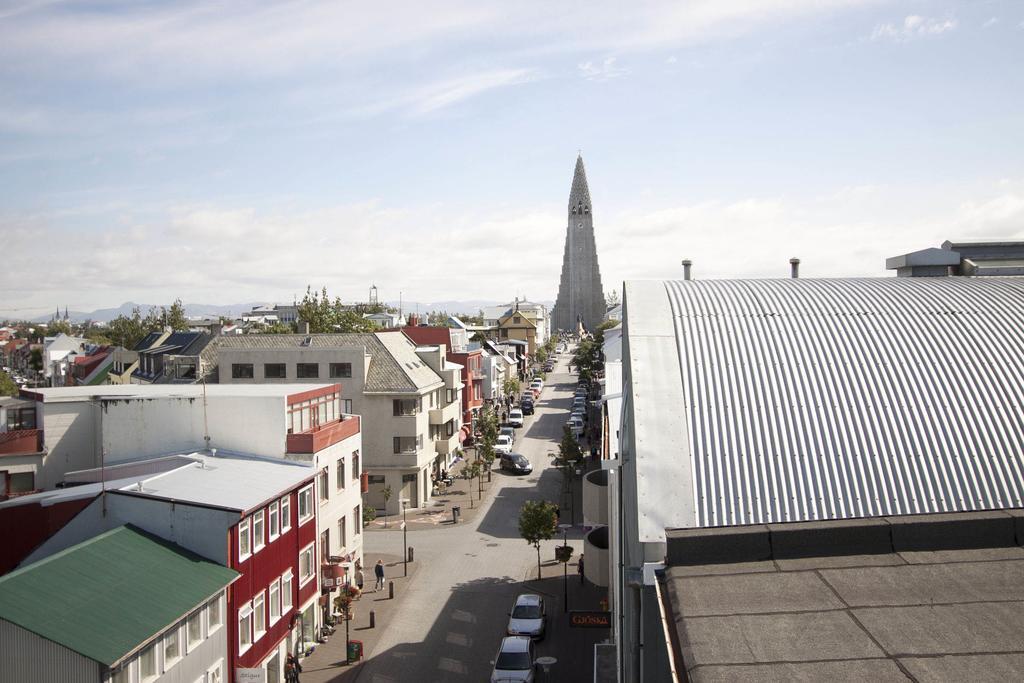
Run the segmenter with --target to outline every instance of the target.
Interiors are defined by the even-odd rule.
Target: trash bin
[[[350,640],[348,644],[348,649],[347,658],[349,662],[361,661],[363,654],[363,642],[359,640]]]
[[[453,524],[458,524],[461,514],[461,506],[453,506],[452,509],[453,520]]]

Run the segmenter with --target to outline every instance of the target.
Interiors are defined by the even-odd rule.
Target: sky
[[[694,277],[785,277],[795,255],[805,277],[886,276],[884,258],[958,239],[1024,237],[1024,3],[857,0],[696,0],[668,2],[418,2],[206,1],[0,2],[0,314],[33,316],[66,306],[82,312],[130,301],[223,304],[251,301],[289,302],[312,284],[346,300],[364,300],[372,283],[384,300],[555,299],[559,277],[572,173],[578,151],[586,162],[604,288],[620,291],[623,279],[680,278],[682,258],[692,259]]]

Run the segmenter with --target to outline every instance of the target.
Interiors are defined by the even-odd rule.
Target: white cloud
[[[997,17],[991,17],[982,24],[982,28],[988,28],[998,23],[1000,19]]]
[[[179,296],[190,302],[227,303],[257,300],[287,300],[310,284],[351,300],[361,297],[374,281],[388,300],[403,292],[406,300],[509,299],[514,290],[540,300],[555,298],[566,220],[562,203],[539,207],[473,207],[442,205],[398,206],[372,201],[302,211],[219,205],[161,207],[144,214],[136,207],[115,207],[108,227],[89,242],[89,258],[83,258],[80,233],[59,214],[0,215],[0,232],[5,238],[5,268],[0,273],[0,300],[49,309],[57,301],[85,310],[129,300],[170,301]],[[642,198],[635,208],[595,217],[600,262],[606,290],[621,289],[622,279],[679,277],[679,260],[693,258],[697,277],[786,277],[789,257],[800,256],[807,277],[885,276],[884,258],[941,243],[944,239],[985,238],[1024,239],[1024,179],[1013,179],[978,188],[910,188],[867,186],[840,188],[818,197],[757,197],[669,204],[648,210],[654,199]],[[40,280],[40,263],[61,263]]]
[[[539,79],[539,74],[536,70],[526,69],[503,69],[484,72],[433,84],[412,95],[412,111],[417,114],[426,114],[481,94],[489,90],[527,83]]]
[[[943,19],[927,18],[917,15],[908,15],[901,24],[886,23],[877,25],[871,35],[871,41],[878,41],[885,40],[897,42],[907,42],[914,39],[929,36],[939,35],[954,30],[957,26],[957,20],[949,18]]]
[[[628,70],[618,65],[616,57],[608,57],[599,63],[588,61],[581,63],[577,65],[578,71],[581,76],[587,80],[594,81],[607,81],[628,74]]]

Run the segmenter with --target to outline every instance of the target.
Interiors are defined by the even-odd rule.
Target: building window
[[[187,651],[191,652],[197,643],[202,642],[203,636],[202,620],[203,614],[203,610],[199,609],[188,616],[186,620],[186,633]]]
[[[258,510],[253,516],[252,530],[254,539],[254,548],[253,552],[257,552],[265,546],[265,539],[264,514],[264,510]]]
[[[275,579],[269,586],[268,604],[269,614],[269,624],[272,625],[280,618],[281,612],[280,579]]]
[[[222,670],[223,660],[219,661],[207,671],[206,683],[223,683],[223,668]]]
[[[393,399],[393,416],[410,416],[418,413],[419,403],[419,399]]]
[[[158,674],[157,663],[157,644],[154,642],[142,650],[139,656],[140,679],[145,683],[156,678]]]
[[[329,369],[331,378],[352,378],[352,368],[351,363],[330,363]]]
[[[345,487],[346,481],[345,462],[343,458],[339,458],[336,463],[336,488],[342,491]]]
[[[246,604],[239,610],[238,623],[238,629],[239,651],[240,654],[248,650],[252,643],[252,602]]]
[[[325,469],[318,474],[318,489],[319,499],[321,502],[325,502],[329,500],[328,471]]]
[[[319,364],[315,363],[298,363],[296,366],[296,378],[319,378]]]
[[[347,545],[347,534],[346,519],[343,515],[340,519],[338,524],[339,540],[340,545],[343,551]]]
[[[250,379],[254,378],[254,373],[253,364],[249,363],[236,363],[231,366],[232,379]]]
[[[286,496],[280,500],[281,522],[281,532],[282,534],[291,528],[290,503],[290,497]]]
[[[281,577],[281,593],[282,615],[286,614],[293,607],[293,597],[292,590],[293,576],[290,570]]]
[[[239,556],[239,562],[246,559],[252,554],[250,519],[246,518],[238,524]]]
[[[221,597],[218,596],[207,603],[208,633],[212,633],[222,625]]]
[[[362,506],[358,505],[353,508],[353,515],[355,523],[354,528],[354,535],[358,536],[361,532],[362,524],[361,507]]]
[[[279,503],[275,501],[268,506],[268,535],[269,541],[272,541],[278,537],[280,533],[280,512]]]
[[[264,377],[267,379],[284,379],[287,377],[286,368],[286,364],[282,363],[266,363],[264,366]]]
[[[315,564],[314,560],[315,550],[315,543],[308,546],[301,551],[299,557],[299,586],[301,587],[310,581],[315,576]]]
[[[357,450],[352,453],[352,477],[353,481],[358,480],[360,475],[360,452]]]
[[[123,665],[118,669],[114,671],[110,679],[111,683],[131,683],[132,679],[131,670],[131,662],[129,661]]]
[[[343,405],[342,413],[347,414],[352,414],[353,410],[352,399],[342,399]]]
[[[385,475],[367,475],[367,481],[368,485],[381,485],[385,484]]]
[[[254,628],[254,641],[260,639],[266,631],[265,591],[262,591],[254,597],[253,604]]]
[[[311,485],[300,490],[298,496],[298,513],[300,525],[312,518],[314,513],[313,508],[313,486]]]
[[[165,671],[170,668],[181,656],[181,648],[179,628],[180,624],[177,624],[164,635],[164,650],[163,655]]]
[[[393,437],[393,448],[395,454],[400,454],[415,453],[420,445],[421,436],[415,437]]]
[[[330,548],[330,529],[328,528],[323,530],[320,536],[320,551],[321,557],[326,562],[331,555]]]

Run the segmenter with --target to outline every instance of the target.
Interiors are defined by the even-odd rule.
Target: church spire
[[[589,214],[591,207],[591,203],[584,165],[581,154],[577,157],[569,200],[569,208],[570,212],[582,206]]]

